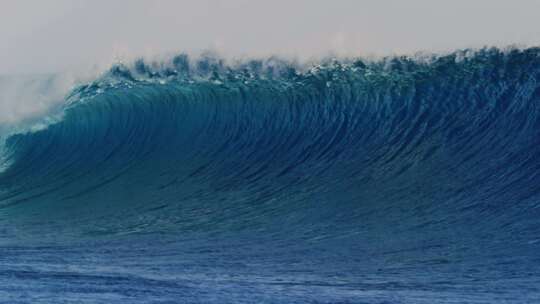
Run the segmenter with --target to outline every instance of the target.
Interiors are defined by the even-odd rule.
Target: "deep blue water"
[[[483,49],[421,59],[402,57],[377,60],[325,60],[310,68],[275,58],[230,64],[211,56],[191,59],[181,54],[165,65],[142,61],[114,67],[93,82],[75,87],[60,109],[50,110],[47,127],[4,134],[0,171],[0,303],[540,303],[540,48],[517,50]]]

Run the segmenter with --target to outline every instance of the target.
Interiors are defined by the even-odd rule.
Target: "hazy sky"
[[[107,64],[114,60],[136,56],[211,49],[233,56],[260,56],[276,54],[304,57],[316,56],[332,51],[338,54],[351,55],[406,53],[418,51],[444,51],[457,48],[515,44],[540,45],[540,0],[355,0],[266,0],[196,0],[192,1],[140,0],[0,0],[0,74],[50,72],[97,64]]]

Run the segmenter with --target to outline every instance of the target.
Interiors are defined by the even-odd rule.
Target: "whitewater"
[[[162,61],[140,60],[114,65],[95,79],[77,83],[61,77],[43,76],[23,82],[9,78],[0,78],[0,90],[5,101],[0,118],[0,303],[540,303],[540,68],[540,48],[514,49],[484,48],[439,55],[389,57],[377,59],[326,59],[304,64],[275,57],[232,62],[215,55],[193,57],[183,54]]]

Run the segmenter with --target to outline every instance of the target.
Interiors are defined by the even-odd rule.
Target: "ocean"
[[[453,303],[540,303],[540,49],[484,49],[418,57],[389,57],[377,59],[324,59],[304,65],[275,57],[234,62],[212,55],[196,57],[180,54],[160,63],[142,60],[115,65],[94,80],[75,85],[51,107],[30,118],[0,122],[0,303]],[[46,92],[49,81],[39,87]]]

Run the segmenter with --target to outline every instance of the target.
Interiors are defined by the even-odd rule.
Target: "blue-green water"
[[[181,54],[167,64],[155,65],[142,61],[114,67],[95,81],[74,88],[61,106],[50,111],[40,128],[15,131],[4,125],[0,180],[0,302],[4,303],[537,303],[540,297],[540,49],[504,51],[489,49],[474,52],[462,51],[425,60],[389,58],[373,62],[358,60],[325,61],[310,68],[272,58],[231,65],[216,57],[193,59]]]

